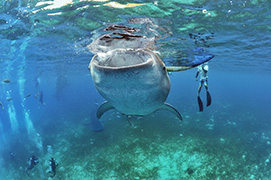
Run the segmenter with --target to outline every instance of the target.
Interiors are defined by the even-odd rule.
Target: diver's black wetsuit
[[[32,169],[39,163],[38,158],[33,155],[33,157],[32,155],[29,159],[28,165],[29,165],[27,169],[25,170],[27,171]]]
[[[54,159],[55,158],[51,158],[51,159],[49,164],[50,168],[49,174],[50,172],[54,174],[53,175],[49,177],[53,178],[56,174],[56,168],[58,165]]]

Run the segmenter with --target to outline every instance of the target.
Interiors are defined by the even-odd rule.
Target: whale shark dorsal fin
[[[108,101],[106,101],[102,103],[99,107],[96,114],[96,115],[99,120],[101,116],[106,112],[111,109],[115,109],[114,108]]]
[[[178,118],[178,119],[182,120],[183,119],[181,115],[176,108],[175,108],[171,105],[167,103],[164,103],[162,107],[159,109],[164,109],[169,111],[175,114]]]

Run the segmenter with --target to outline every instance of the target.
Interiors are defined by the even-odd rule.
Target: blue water
[[[271,80],[271,16],[270,12],[271,2],[267,0],[238,1],[180,1],[176,0],[148,1],[134,1],[134,7],[124,7],[127,1],[116,1],[121,4],[106,1],[52,1],[42,5],[36,1],[4,1],[0,5],[0,103],[0,176],[0,180],[51,179],[47,172],[49,161],[53,156],[59,164],[54,179],[98,179],[228,179],[270,179],[271,141],[270,121],[271,113]],[[180,65],[194,59],[199,49],[216,56],[209,63],[209,90],[212,96],[212,105],[206,108],[205,88],[201,93],[204,108],[204,112],[198,112],[197,95],[198,83],[195,79],[197,68],[170,74],[171,90],[166,102],[174,106],[183,116],[182,123],[170,112],[162,110],[146,116],[132,119],[133,127],[127,122],[127,117],[114,109],[105,113],[100,120],[104,126],[103,131],[93,132],[91,122],[97,108],[104,100],[95,87],[88,69],[88,65],[93,55],[87,47],[93,40],[106,33],[103,29],[112,24],[116,24],[141,29],[137,34],[156,38],[156,50],[166,65]],[[32,155],[39,157],[39,164],[26,174],[28,158]],[[3,82],[7,78],[11,82]]]

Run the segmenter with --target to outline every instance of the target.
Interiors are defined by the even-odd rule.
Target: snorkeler
[[[211,96],[208,90],[208,74],[207,76],[208,70],[208,62],[205,63],[200,65],[199,64],[195,79],[197,82],[197,78],[200,73],[200,83],[198,89],[197,97],[198,101],[199,109],[200,112],[203,111],[203,104],[201,99],[200,96],[201,89],[204,83],[204,85],[206,90],[207,100],[207,107],[211,105]]]
[[[56,174],[56,168],[58,165],[55,160],[54,158],[51,158],[49,165],[49,169],[48,173],[52,173],[53,174],[49,177],[53,178]]]
[[[13,152],[10,152],[10,159],[13,160],[14,158],[15,157]]]
[[[32,169],[39,163],[38,158],[33,155],[29,158],[28,165],[28,169],[27,167],[26,172],[29,172],[27,171]]]
[[[42,104],[44,104],[43,99],[43,91],[41,91],[39,97],[40,95],[39,102]]]

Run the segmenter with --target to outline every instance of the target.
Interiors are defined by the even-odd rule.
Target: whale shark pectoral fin
[[[195,51],[199,51],[199,53],[198,55],[194,55],[194,59],[187,60],[189,61],[184,64],[182,64],[175,66],[167,66],[166,68],[167,72],[174,72],[187,70],[195,67],[199,65],[209,61],[213,58],[214,58],[214,55],[202,53],[203,48],[200,48]]]
[[[106,101],[102,103],[99,107],[96,113],[97,118],[100,119],[102,115],[106,112],[111,109],[115,109],[114,108],[108,101]]]
[[[167,66],[166,68],[167,72],[172,72],[183,71],[193,68],[192,66]]]
[[[171,105],[167,103],[163,103],[165,104],[160,108],[163,109],[167,110],[173,113],[181,120],[183,119],[181,115],[176,108],[175,108]]]

